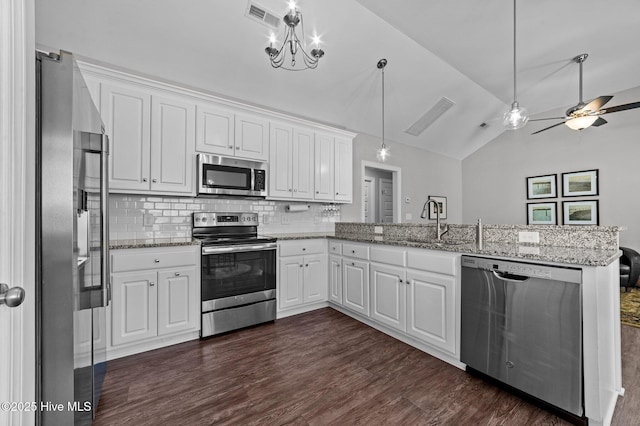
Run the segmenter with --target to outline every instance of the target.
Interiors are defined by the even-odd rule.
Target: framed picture
[[[440,219],[447,219],[447,198],[440,196],[428,196],[428,200],[434,199],[437,202],[440,215]],[[429,206],[429,219],[434,221],[437,217],[436,206],[430,203]]]
[[[598,200],[584,200],[582,201],[575,201],[563,202],[563,223],[566,225],[599,225]]]
[[[536,176],[526,178],[527,188],[527,199],[553,198],[557,198],[557,174],[552,175]]]
[[[547,202],[545,203],[527,203],[527,225],[557,225],[557,202]]]
[[[563,197],[570,197],[585,196],[598,195],[598,169],[590,170],[565,173],[562,174],[563,193]]]

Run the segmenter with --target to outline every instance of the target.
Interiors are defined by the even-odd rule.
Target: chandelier
[[[277,68],[281,68],[292,71],[300,71],[308,69],[315,69],[320,58],[324,57],[324,51],[319,48],[320,39],[316,34],[312,39],[314,47],[309,53],[305,50],[306,44],[304,34],[304,24],[302,15],[296,6],[295,2],[292,0],[289,3],[289,11],[283,18],[285,25],[284,40],[279,49],[273,46],[277,43],[274,33],[269,37],[270,45],[264,49],[269,57],[272,67]],[[295,31],[300,23],[301,31],[301,39]],[[302,59],[302,61],[297,61],[296,55]]]

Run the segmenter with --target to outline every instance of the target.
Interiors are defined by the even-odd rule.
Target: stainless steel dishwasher
[[[583,416],[582,335],[581,270],[468,256],[462,256],[461,291],[461,361],[471,368],[554,406],[577,416]]]

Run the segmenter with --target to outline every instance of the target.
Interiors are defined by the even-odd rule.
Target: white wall
[[[391,149],[391,156],[385,164],[402,168],[401,223],[427,223],[427,220],[420,219],[420,213],[428,195],[446,196],[448,205],[448,216],[447,221],[451,223],[460,223],[462,219],[462,198],[461,161],[419,149],[407,145],[386,141],[387,146]],[[354,185],[353,204],[342,206],[341,221],[360,222],[361,213],[362,187],[361,165],[363,161],[377,162],[376,157],[376,152],[381,143],[381,139],[370,135],[360,134],[354,139],[353,152],[353,179]],[[405,220],[406,213],[413,215],[411,220]],[[410,197],[411,201],[408,205],[404,202],[406,197]]]
[[[527,200],[525,177],[558,173],[558,198],[548,200],[558,202],[559,225],[561,222],[561,204],[562,200],[599,199],[600,225],[621,225],[629,229],[620,233],[620,245],[640,249],[640,109],[636,109],[602,116],[610,123],[603,126],[582,131],[572,131],[563,125],[535,135],[531,133],[556,122],[530,123],[524,128],[516,131],[506,131],[500,136],[462,161],[463,223],[472,223],[480,217],[484,223],[499,224],[526,224],[526,203],[536,200]],[[599,196],[587,197],[567,199],[561,197],[561,173],[588,169],[599,169]],[[614,95],[608,105],[614,106],[640,100],[640,87]],[[563,109],[543,115],[547,117],[563,116]]]

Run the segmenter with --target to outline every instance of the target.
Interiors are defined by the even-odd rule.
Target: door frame
[[[0,307],[0,341],[0,402],[28,403],[36,401],[36,358],[35,335],[36,321],[35,276],[35,84],[35,33],[34,0],[3,0],[0,4],[0,95],[0,236],[0,282],[6,282],[10,287],[19,286],[25,288],[26,296],[22,305],[14,308]],[[31,425],[35,423],[35,413],[16,406],[16,411],[0,410],[0,424],[13,425]]]
[[[366,161],[362,160],[361,165],[360,175],[363,179],[360,184],[363,185],[365,173],[365,168],[371,168],[391,172],[393,183],[393,223],[401,223],[401,168],[399,167],[389,165],[375,162]],[[360,217],[360,221],[364,223],[364,188],[361,187]]]
[[[377,179],[368,176],[364,176],[363,181],[363,200],[362,204],[363,214],[363,222],[368,223],[376,223],[378,215],[377,206]],[[371,222],[366,222],[365,205],[366,195],[364,184],[369,181],[369,208],[370,216],[373,216]]]

